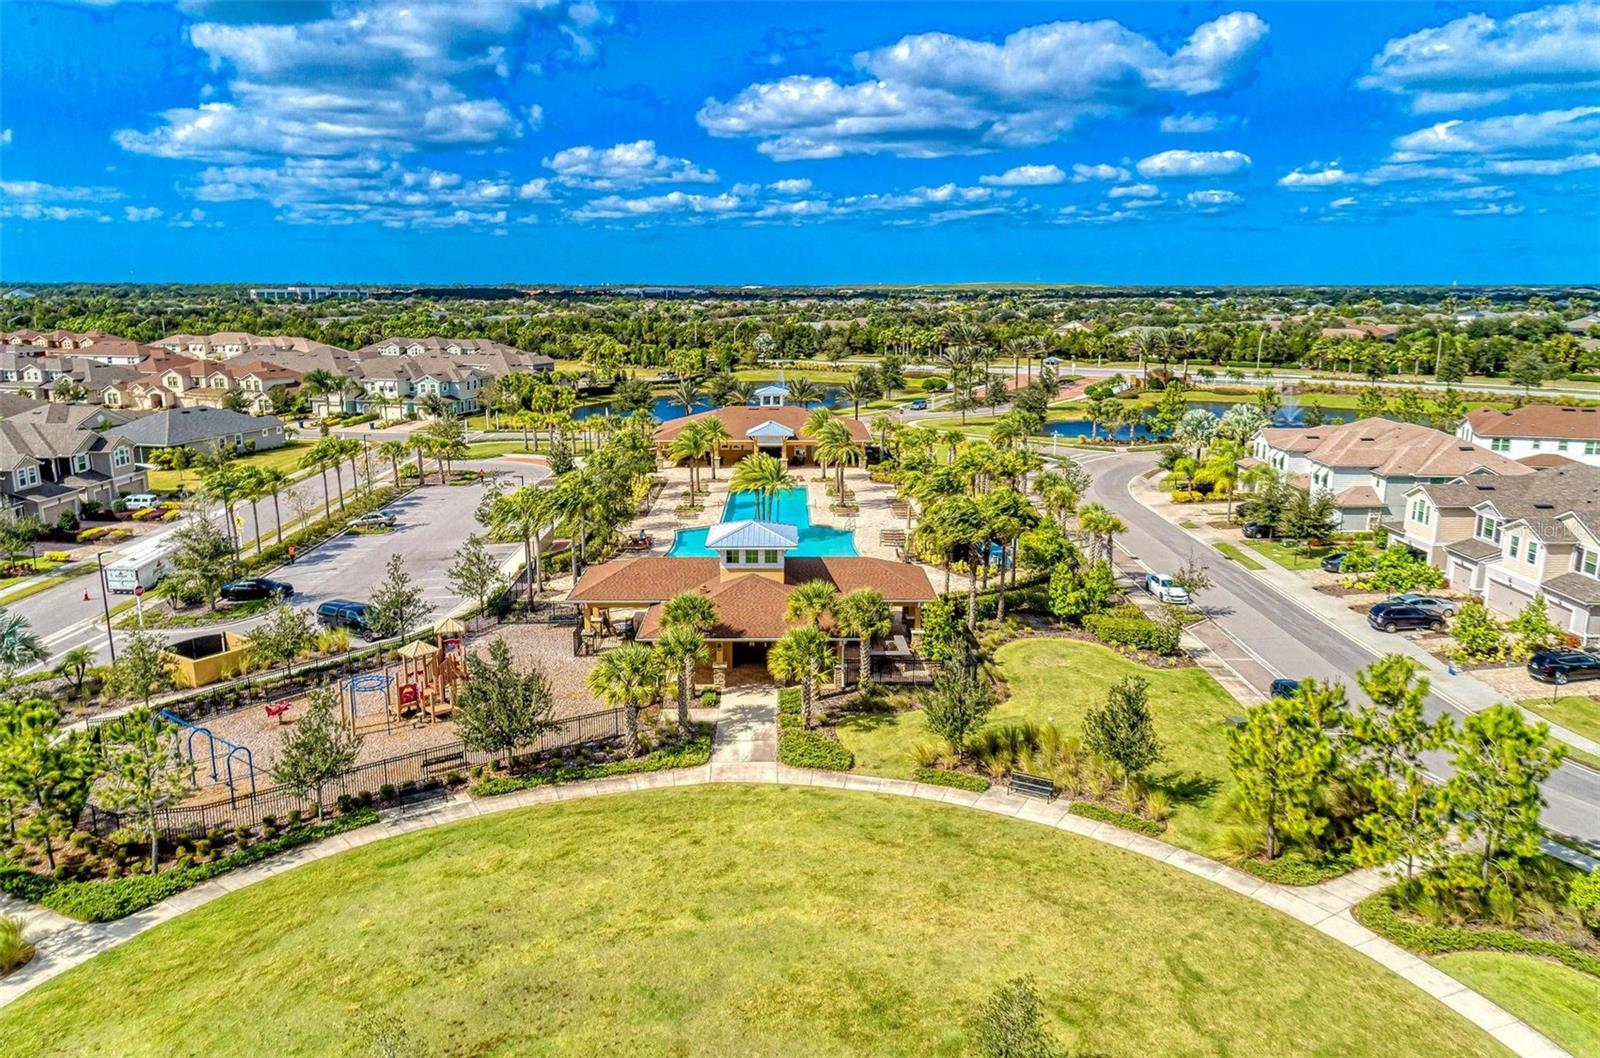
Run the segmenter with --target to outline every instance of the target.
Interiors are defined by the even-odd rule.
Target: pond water
[[[659,422],[667,422],[689,414],[681,403],[669,396],[658,396],[653,399],[649,409],[653,418]],[[576,419],[628,414],[620,409],[615,401],[608,400],[576,408],[573,414]],[[840,390],[835,387],[823,387],[821,400],[806,404],[807,408],[828,407],[851,408],[851,402],[840,398]],[[716,405],[707,397],[701,395],[693,406],[692,413],[696,414],[714,409]]]
[[[1069,438],[1089,438],[1093,436],[1103,440],[1109,436],[1104,427],[1092,428],[1088,420],[1046,422],[1043,434]],[[1305,408],[1299,405],[1290,405],[1282,408],[1275,414],[1272,425],[1278,427],[1294,427],[1302,424]],[[1190,407],[1209,411],[1220,418],[1236,404],[1214,401],[1191,402]],[[1142,440],[1164,436],[1142,424],[1133,430],[1132,438]],[[1119,426],[1111,438],[1122,443],[1130,440],[1130,427]],[[1350,413],[1336,411],[1324,414],[1324,422],[1330,423],[1339,418],[1349,419]]]

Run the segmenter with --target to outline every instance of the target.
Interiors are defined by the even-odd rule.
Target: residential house
[[[311,411],[317,415],[373,413],[388,421],[421,415],[424,402],[431,396],[443,397],[456,415],[467,415],[481,410],[495,375],[488,370],[470,363],[430,356],[398,359],[374,358],[352,365],[345,374],[355,385],[341,392],[318,394],[310,399]]]
[[[308,354],[326,353],[334,360],[350,358],[350,351],[310,339],[294,336],[260,336],[244,332],[219,332],[208,335],[174,334],[158,340],[157,344],[173,353],[201,360],[227,360],[245,356],[260,358],[269,354],[282,352]]]
[[[155,410],[172,407],[236,407],[254,414],[269,414],[276,405],[273,398],[277,392],[298,385],[303,376],[298,372],[256,360],[219,363],[183,359],[160,370],[102,388],[98,396],[105,406]]]
[[[1528,475],[1536,472],[1529,466],[1439,431],[1409,423],[1371,418],[1340,425],[1305,428],[1266,428],[1257,435],[1253,447],[1254,458],[1289,476],[1308,489],[1332,493],[1338,513],[1338,531],[1360,531],[1375,528],[1380,522],[1402,518],[1408,490],[1417,484],[1449,482],[1466,475]]]
[[[551,357],[526,351],[487,339],[468,339],[432,336],[424,338],[390,337],[360,348],[357,354],[374,354],[386,357],[435,357],[468,358],[481,366],[489,367],[495,376],[513,372],[554,372],[555,362]]]
[[[135,446],[121,433],[127,424],[124,416],[89,406],[50,404],[23,411],[0,420],[0,498],[12,516],[35,515],[48,525],[56,525],[65,513],[80,514],[86,501],[108,507],[117,497],[147,490],[146,471],[137,465]]]
[[[1481,596],[1487,607],[1505,617],[1516,614],[1536,595],[1544,595],[1552,618],[1562,629],[1586,644],[1600,643],[1600,468],[1569,463],[1518,476],[1475,475],[1444,484],[1420,484],[1409,490],[1401,540],[1424,550],[1433,564],[1444,571],[1452,588]]]
[[[1593,466],[1600,466],[1600,408],[1531,404],[1507,412],[1486,408],[1469,413],[1457,430],[1457,435],[1463,439],[1514,459],[1520,459],[1543,454],[1553,454]]]
[[[120,435],[135,446],[140,462],[148,462],[155,450],[181,447],[210,452],[229,450],[240,453],[275,449],[286,443],[285,425],[275,416],[254,416],[226,409],[207,407],[171,408],[145,415],[120,427]]]
[[[110,365],[136,365],[162,352],[159,348],[142,344],[123,337],[94,332],[79,333],[59,330],[47,332],[21,330],[0,333],[0,343],[13,348],[24,347],[38,349],[43,354],[82,359]]]

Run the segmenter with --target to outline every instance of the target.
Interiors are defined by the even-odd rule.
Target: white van
[[[152,493],[140,493],[123,497],[123,502],[125,509],[130,510],[148,509],[157,507],[160,503],[159,497]]]

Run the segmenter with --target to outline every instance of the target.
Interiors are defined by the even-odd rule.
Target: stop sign
[[[145,589],[142,585],[136,585],[134,590],[134,594],[136,597],[144,595]]]

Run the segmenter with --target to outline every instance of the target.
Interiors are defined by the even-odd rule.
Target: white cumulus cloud
[[[1509,151],[1600,147],[1600,106],[1584,106],[1570,109],[1511,115],[1475,120],[1454,119],[1399,137],[1394,142],[1395,151],[1426,155],[1445,153],[1501,153]]]
[[[1043,186],[1059,184],[1065,182],[1067,178],[1066,173],[1056,165],[1043,165],[1029,164],[1015,167],[997,175],[985,175],[980,177],[980,184],[995,186]]]
[[[1408,97],[1417,112],[1430,112],[1497,103],[1518,96],[1553,90],[1570,91],[1600,86],[1600,4],[1585,2],[1555,5],[1498,19],[1478,12],[1387,42],[1359,83],[1364,87]]]
[[[688,160],[659,154],[654,141],[646,139],[604,148],[577,146],[563,149],[542,163],[554,172],[561,183],[596,190],[629,190],[656,183],[711,183],[717,180],[716,172],[701,169]]]
[[[1153,198],[1159,194],[1159,190],[1156,185],[1147,183],[1138,183],[1114,187],[1107,192],[1108,196],[1115,198]]]
[[[750,85],[726,101],[709,98],[696,117],[712,136],[756,138],[762,152],[776,159],[829,158],[864,152],[927,157],[1042,145],[1058,138],[1082,120],[1146,110],[1167,97],[1202,95],[1239,84],[1250,77],[1268,26],[1255,14],[1235,11],[1200,26],[1171,54],[1154,41],[1113,21],[1051,23],[1018,29],[998,44],[939,32],[907,36],[891,45],[858,53],[853,60],[865,78],[847,83],[828,77],[798,75]]]
[[[1251,167],[1250,156],[1235,150],[1209,151],[1169,150],[1146,157],[1137,163],[1136,168],[1139,174],[1148,178],[1179,177],[1191,178],[1229,176],[1243,173]]]
[[[124,206],[124,216],[126,221],[133,223],[151,221],[159,218],[163,215],[162,209],[152,206],[146,207]]]
[[[1241,206],[1244,201],[1242,196],[1232,191],[1217,189],[1209,189],[1190,192],[1184,197],[1188,205],[1203,212],[1219,212]]]
[[[1119,182],[1130,179],[1130,173],[1126,168],[1104,163],[1092,164],[1078,163],[1073,165],[1073,182],[1078,183],[1097,181]]]
[[[1201,113],[1186,112],[1178,115],[1167,115],[1162,118],[1159,125],[1161,132],[1173,134],[1195,134],[1219,131],[1231,128],[1236,122],[1233,117],[1206,112]]]

